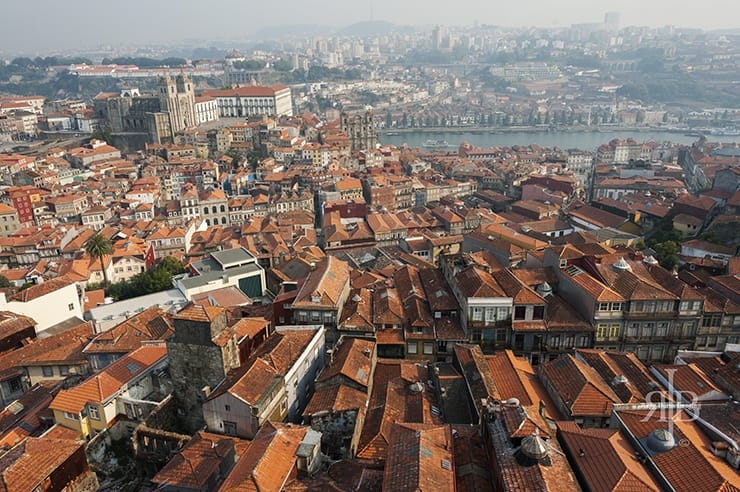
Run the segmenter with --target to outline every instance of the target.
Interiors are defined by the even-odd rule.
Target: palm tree
[[[104,279],[104,288],[108,286],[108,280],[104,262],[104,256],[112,254],[112,244],[110,240],[104,237],[99,233],[95,233],[88,241],[85,246],[85,251],[89,254],[91,258],[98,258],[99,260]]]

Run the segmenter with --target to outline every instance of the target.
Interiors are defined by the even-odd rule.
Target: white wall
[[[7,301],[4,293],[0,293],[0,310],[5,310],[28,316],[34,319],[37,323],[36,330],[37,334],[54,325],[73,317],[83,319],[83,312],[75,282],[62,288],[27,302]]]

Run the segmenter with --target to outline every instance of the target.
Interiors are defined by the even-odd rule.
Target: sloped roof
[[[294,309],[337,308],[342,291],[349,281],[349,267],[348,263],[328,255],[318,263],[315,270],[311,272],[301,288],[293,304]],[[313,302],[314,298],[318,302]]]
[[[427,381],[428,377],[426,366],[415,362],[400,360],[379,359],[376,367],[372,391],[367,409],[367,414],[357,447],[357,458],[384,461],[392,432],[392,423],[441,423],[440,418],[431,413],[431,407],[434,403],[434,398],[428,388],[418,392],[412,391],[410,387],[413,383]]]
[[[89,378],[76,387],[66,390],[61,390],[52,403],[49,408],[77,414],[89,403],[103,403],[116,394],[120,388],[133,380],[159,362],[167,356],[167,347],[163,344],[145,345],[115,361],[100,372]]]
[[[354,410],[360,410],[364,411],[368,398],[366,394],[356,389],[343,384],[339,384],[325,387],[315,390],[303,413],[304,416],[310,416],[317,413],[328,411],[333,413]]]
[[[154,483],[167,486],[197,490],[202,490],[207,485],[206,481],[224,465],[224,461],[235,448],[235,444],[239,439],[200,431],[196,433],[193,437],[152,479]]]
[[[558,422],[559,438],[573,466],[579,472],[588,489],[597,492],[606,492],[617,491],[628,492],[640,490],[658,492],[661,488],[652,477],[646,467],[635,457],[633,448],[617,429],[582,429],[573,422]]]
[[[239,459],[218,490],[222,492],[259,491],[277,491],[282,489],[296,466],[296,453],[309,428],[290,424],[267,422],[259,430],[249,447]]]
[[[174,332],[169,317],[161,308],[151,307],[135,315],[112,328],[96,336],[84,349],[84,353],[123,353],[132,351],[139,347],[142,341],[157,340],[163,340]]]
[[[451,449],[452,435],[450,427],[446,425],[416,424],[394,424],[392,431],[384,471],[383,488],[386,490],[415,492],[420,491],[456,491],[453,454]]]
[[[75,453],[82,447],[81,443],[73,440],[29,437],[0,458],[0,476],[6,492],[26,492],[43,486],[49,477],[58,469]]]
[[[334,359],[331,365],[323,371],[317,380],[319,382],[327,381],[337,375],[341,375],[354,382],[366,388],[369,386],[372,369],[372,359],[375,352],[375,342],[371,340],[356,338],[344,338],[342,343],[335,352]]]
[[[579,416],[599,416],[608,417],[611,413],[613,404],[621,402],[619,398],[592,367],[571,355],[567,354],[560,357],[541,366],[541,374],[569,411],[570,417]]]

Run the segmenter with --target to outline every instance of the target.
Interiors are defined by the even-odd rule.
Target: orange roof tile
[[[66,390],[62,390],[55,398],[49,408],[75,414],[79,414],[87,403],[103,403],[116,394],[121,388],[154,365],[167,357],[167,349],[165,344],[159,345],[145,345],[114,362],[76,387]]]
[[[8,492],[25,492],[42,488],[48,484],[49,477],[67,462],[83,445],[76,441],[61,439],[52,439],[45,437],[36,438],[32,437],[26,439],[15,447],[3,457],[4,465],[0,474],[4,490]],[[71,479],[77,477],[67,477]]]
[[[237,462],[218,490],[222,492],[259,491],[278,491],[283,489],[289,478],[296,470],[296,453],[309,428],[290,424],[286,424],[267,422],[259,430],[249,447]]]

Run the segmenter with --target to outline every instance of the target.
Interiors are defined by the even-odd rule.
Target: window
[[[407,345],[407,354],[417,354],[417,350],[418,348],[416,342],[408,342]]]
[[[589,345],[589,337],[587,336],[579,336],[577,339],[577,346],[580,347],[588,347]]]
[[[610,308],[611,311],[621,311],[622,309],[622,304],[620,303],[611,303]]]
[[[100,416],[99,414],[98,407],[94,405],[89,405],[88,408],[88,413],[89,417],[95,420],[100,420]]]
[[[79,420],[79,416],[78,415],[67,412],[64,412],[64,417],[70,420]]]
[[[667,336],[669,322],[658,322],[655,334],[656,337],[663,337]]]
[[[483,309],[479,307],[473,307],[472,310],[472,320],[475,321],[481,321],[483,316]]]
[[[560,345],[560,337],[557,335],[555,335],[550,337],[550,341],[549,345],[554,348],[558,348]]]
[[[53,367],[45,366],[43,367],[42,368],[42,372],[44,377],[52,377],[54,374]]]
[[[68,305],[68,309],[69,311],[73,311],[74,309],[74,303],[69,303]]]
[[[485,311],[485,321],[487,322],[491,322],[496,320],[496,308],[486,308]]]
[[[495,338],[497,343],[503,343],[507,341],[507,334],[506,330],[496,330],[496,338]]]
[[[526,307],[524,306],[515,306],[514,313],[514,319],[517,320],[524,320],[526,317]]]
[[[621,326],[617,323],[618,324],[611,324],[609,330],[609,337],[611,338],[615,338],[619,337],[620,327]]]
[[[69,375],[69,366],[63,365],[64,366],[59,366],[59,369],[60,375],[65,376]]]
[[[544,318],[544,313],[545,307],[543,306],[534,306],[533,315],[533,319],[536,320],[543,320]]]
[[[599,339],[604,338],[608,336],[608,325],[604,323],[601,323],[597,325],[596,330],[596,338]]]
[[[627,328],[627,336],[630,337],[637,337],[638,335],[638,324],[636,323],[631,323]]]
[[[227,421],[223,421],[224,434],[230,436],[235,436],[236,434],[236,424],[235,422]]]
[[[510,315],[510,313],[509,308],[503,307],[499,307],[497,311],[497,320],[502,321],[507,319]]]
[[[654,323],[647,323],[642,326],[641,331],[641,336],[644,337],[650,337],[653,335]]]
[[[481,341],[482,337],[482,335],[481,330],[472,330],[471,335],[471,341],[476,343]]]
[[[226,412],[230,412],[231,408],[230,410],[230,405],[226,404],[225,406],[225,410]]]
[[[609,311],[610,309],[610,304],[608,303],[599,303],[599,311],[603,312],[605,311]]]
[[[17,392],[22,390],[21,378],[14,378],[9,381],[10,391],[13,392]]]

